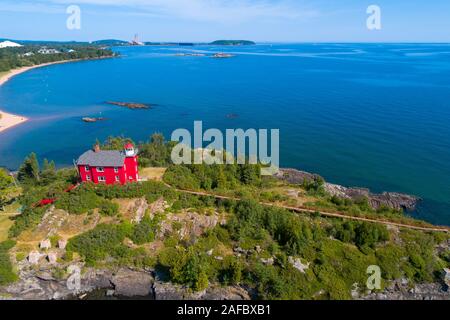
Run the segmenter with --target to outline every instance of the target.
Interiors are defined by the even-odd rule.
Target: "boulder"
[[[55,252],[49,252],[47,256],[47,259],[50,264],[56,264],[57,260],[57,253]]]
[[[155,296],[155,300],[183,300],[186,293],[187,293],[187,289],[185,289],[180,286],[169,283],[164,283],[159,281],[154,283],[153,288]]]
[[[450,269],[448,268],[444,268],[444,282],[449,290],[450,287]]]
[[[60,239],[58,242],[58,247],[61,249],[65,249],[67,245],[67,240],[63,239]]]
[[[150,274],[144,272],[140,272],[134,271],[127,269],[120,269],[112,278],[111,282],[114,286],[116,295],[129,297],[140,296],[147,296],[151,294],[152,290],[152,286],[154,279]]]
[[[48,239],[44,240],[43,239],[40,243],[39,247],[44,250],[52,248],[51,247],[51,241]]]
[[[207,289],[201,292],[192,292],[192,290],[188,288],[170,283],[156,281],[153,286],[155,295],[155,300],[250,300],[249,293],[244,288],[237,286],[226,287],[214,286]]]
[[[31,252],[30,252],[27,259],[30,264],[38,264],[40,259],[41,259],[42,255],[37,251],[33,251]]]
[[[303,273],[309,268],[310,263],[304,264],[302,263],[300,258],[295,258],[291,256],[289,256],[288,259],[289,263],[296,269]]]

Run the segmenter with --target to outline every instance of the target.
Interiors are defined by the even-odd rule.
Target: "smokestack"
[[[94,146],[94,150],[93,148],[94,152],[97,152],[95,153],[99,152],[101,150],[100,147],[100,145],[99,144],[95,144]]]

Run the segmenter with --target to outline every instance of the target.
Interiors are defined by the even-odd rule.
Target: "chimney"
[[[100,145],[99,144],[95,144],[94,147],[93,151],[97,153],[98,152],[101,150],[100,147]]]

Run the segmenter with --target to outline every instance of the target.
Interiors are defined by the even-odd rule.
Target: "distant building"
[[[44,47],[42,48],[37,52],[40,54],[58,54],[61,52],[55,49]]]
[[[135,46],[143,46],[144,44],[143,42],[139,41],[139,38],[137,34],[136,34],[133,40],[129,42],[130,45]]]
[[[14,42],[8,41],[3,41],[5,42],[0,42],[0,48],[18,47],[22,47],[23,46],[19,44]]]
[[[83,182],[91,182],[97,184],[101,183],[108,184],[125,184],[131,182],[135,182],[139,180],[138,167],[138,158],[137,151],[131,143],[129,143],[124,146],[124,150],[120,151],[100,150],[100,146],[96,145],[93,150],[89,150],[79,157],[76,163],[79,171],[80,177]]]
[[[34,55],[34,53],[32,52],[28,52],[24,54],[20,54],[19,57],[29,57]]]

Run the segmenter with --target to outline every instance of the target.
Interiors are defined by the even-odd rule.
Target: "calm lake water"
[[[57,65],[34,70],[16,77],[0,89],[0,106],[6,111],[31,117],[32,121],[0,135],[0,166],[16,169],[27,154],[35,150],[40,158],[54,159],[59,166],[67,166],[98,139],[103,140],[110,135],[125,135],[138,141],[147,139],[153,132],[163,132],[168,138],[175,128],[192,129],[194,120],[202,120],[205,128],[280,128],[281,165],[319,173],[331,182],[352,186],[366,186],[375,191],[398,191],[420,196],[425,200],[413,215],[431,222],[450,225],[450,45],[430,44],[279,44],[223,48],[208,46],[186,47],[126,47],[114,49],[122,54],[122,58]],[[103,104],[108,100],[159,104],[153,110],[132,110]],[[176,52],[197,52],[209,55],[220,51],[236,53],[236,57],[229,59],[215,59],[208,57],[176,57]],[[108,121],[88,124],[81,121],[84,116],[104,116]]]

